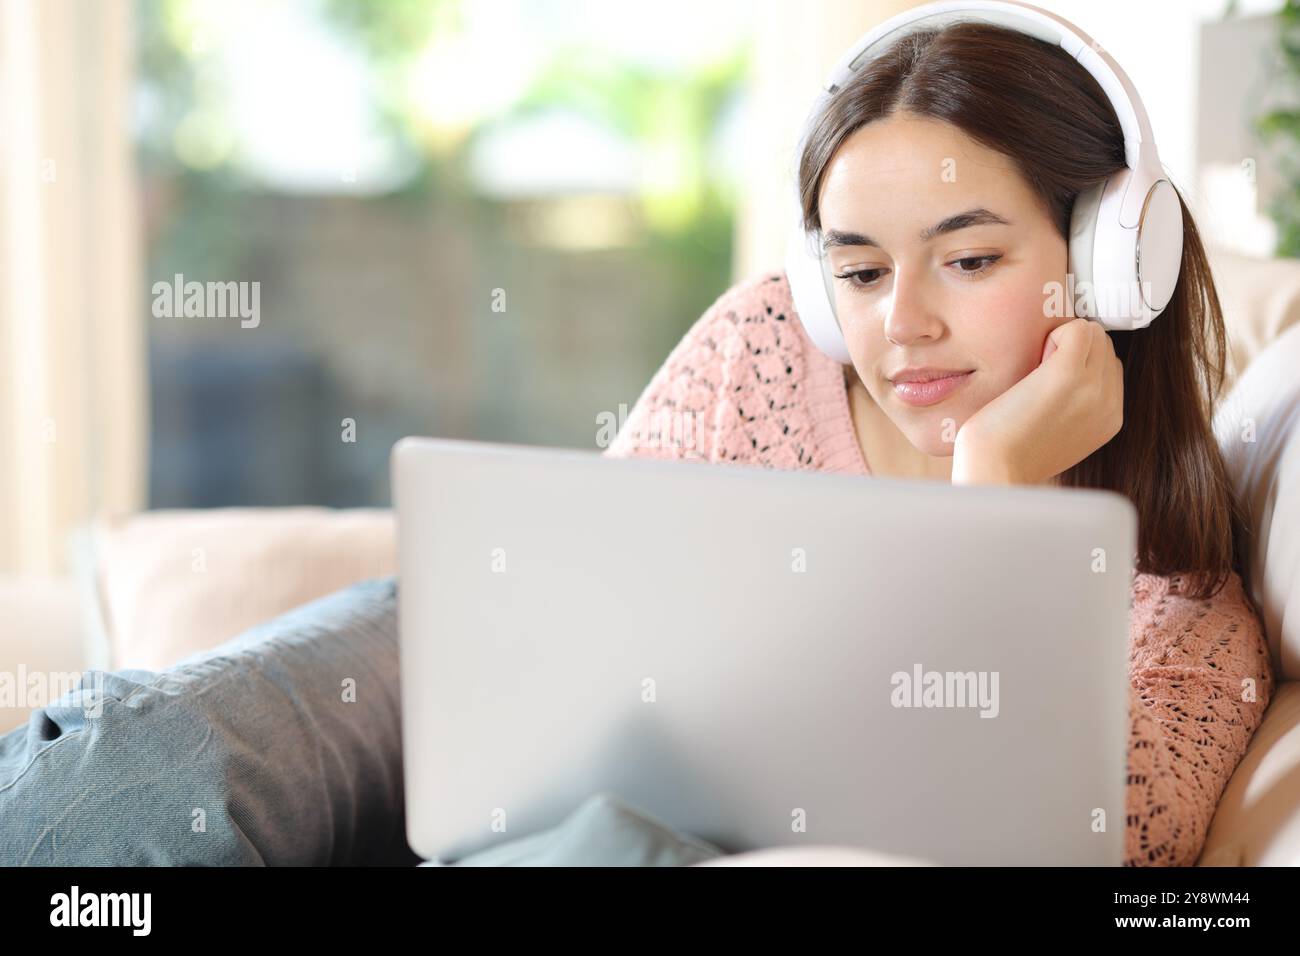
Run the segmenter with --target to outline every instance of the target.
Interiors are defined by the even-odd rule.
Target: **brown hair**
[[[1068,237],[1074,196],[1124,167],[1123,135],[1114,110],[1095,78],[1062,49],[1021,33],[983,23],[965,22],[906,35],[882,56],[860,69],[814,120],[800,158],[799,185],[804,229],[820,230],[818,199],[825,171],[836,149],[858,128],[897,112],[941,120],[956,126],[978,142],[1011,158],[1042,201],[1062,237]],[[1221,308],[1198,230],[1179,194],[1185,232],[1180,272],[1170,304],[1147,328],[1110,335],[1124,370],[1124,423],[1116,437],[1059,476],[1059,485],[1121,492],[1135,504],[1139,517],[1137,569],[1143,573],[1192,578],[1182,592],[1200,600],[1216,594],[1233,570],[1245,576],[1244,548],[1248,530],[1211,427],[1211,416],[1224,383],[1225,330]]]

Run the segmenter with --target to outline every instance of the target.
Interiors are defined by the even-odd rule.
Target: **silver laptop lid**
[[[674,826],[734,852],[778,845],[852,845],[950,864],[1118,864],[1122,861],[1127,733],[1127,641],[1137,511],[1118,493],[1057,488],[953,487],[945,483],[601,456],[595,452],[407,438],[393,449],[394,499],[398,515],[403,732],[408,840],[425,857],[446,860],[553,826],[591,794],[607,789]]]

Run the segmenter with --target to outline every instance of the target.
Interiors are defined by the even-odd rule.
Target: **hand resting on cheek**
[[[1046,484],[1105,444],[1120,431],[1123,421],[1123,369],[1108,333],[1095,321],[1079,317],[1054,328],[1045,341],[1041,363],[1031,372],[968,419],[957,433],[954,447],[952,483]]]

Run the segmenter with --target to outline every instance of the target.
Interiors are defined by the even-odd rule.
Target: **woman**
[[[858,233],[859,241],[832,248],[836,303],[854,364],[846,367],[816,352],[801,326],[783,273],[760,275],[729,290],[698,320],[650,382],[607,453],[969,482],[1046,483],[1117,490],[1133,499],[1141,515],[1130,649],[1131,716],[1125,862],[1132,865],[1193,864],[1222,790],[1260,721],[1274,687],[1262,630],[1236,567],[1245,534],[1207,419],[1223,377],[1223,320],[1196,228],[1184,210],[1184,254],[1174,300],[1148,329],[1112,335],[1044,308],[1044,285],[1066,281],[1066,236],[1073,196],[1123,166],[1123,141],[1112,109],[1093,79],[1062,51],[1024,36],[979,24],[909,37],[832,100],[801,160],[800,176],[806,228]],[[307,606],[164,672],[93,673],[83,687],[0,739],[0,863],[313,863],[414,862],[404,844],[395,595],[393,582],[370,582]],[[897,381],[907,365],[969,373],[945,386],[924,388]],[[948,220],[927,242],[919,234]]]
[[[834,304],[853,363],[846,367],[818,352],[801,327],[784,273],[761,275],[726,292],[689,331],[645,390],[607,453],[976,483],[1046,484],[1108,489],[1128,495],[1140,513],[1130,644],[1131,719],[1126,830],[1126,864],[1192,864],[1198,856],[1220,795],[1262,717],[1273,688],[1263,629],[1237,570],[1247,534],[1210,426],[1210,414],[1223,382],[1224,324],[1197,226],[1183,207],[1184,249],[1174,299],[1146,329],[1108,334],[1098,323],[1059,314],[1054,304],[1065,287],[1071,206],[1076,195],[1125,166],[1123,136],[1113,108],[1092,76],[1060,47],[987,24],[966,23],[912,34],[856,73],[817,116],[800,158],[799,183],[804,228],[828,236]],[[924,378],[952,372],[943,384],[919,387],[904,370],[920,367]]]

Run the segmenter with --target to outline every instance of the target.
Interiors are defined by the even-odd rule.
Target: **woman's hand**
[[[1047,337],[1040,365],[965,422],[955,438],[952,480],[954,484],[996,483],[1015,484],[1051,483],[1052,479],[1103,446],[1121,430],[1123,417],[1123,370],[1107,331],[1093,319],[1077,318],[1055,328]]]

